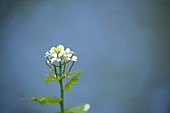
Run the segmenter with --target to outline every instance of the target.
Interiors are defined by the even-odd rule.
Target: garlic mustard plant
[[[28,98],[23,98],[27,100],[28,99],[40,104],[59,104],[60,106],[60,111],[54,113],[87,113],[90,108],[90,105],[88,104],[84,104],[76,106],[73,106],[65,109],[64,104],[64,92],[69,91],[73,86],[77,81],[78,83],[78,78],[81,74],[84,71],[78,70],[72,71],[73,66],[77,60],[78,59],[75,53],[76,52],[71,51],[70,48],[66,48],[66,50],[63,45],[59,45],[55,47],[53,47],[45,53],[45,62],[49,68],[48,74],[47,74],[45,78],[42,78],[47,84],[53,81],[59,83],[60,92],[56,96],[60,95],[60,97],[52,96],[34,97]],[[66,84],[63,84],[63,80],[66,80]]]

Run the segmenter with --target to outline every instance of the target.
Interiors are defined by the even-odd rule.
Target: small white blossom
[[[88,111],[90,109],[90,105],[89,104],[85,104],[83,110],[84,111]]]
[[[71,49],[67,48],[66,49],[65,51],[62,51],[64,56],[67,57],[71,57],[73,52],[69,50]]]
[[[75,56],[73,56],[72,59],[72,61],[77,61],[77,57]]]

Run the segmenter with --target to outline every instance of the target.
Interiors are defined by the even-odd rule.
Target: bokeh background
[[[34,96],[58,96],[58,85],[54,83],[47,85],[38,79],[44,77],[48,69],[44,62],[44,53],[53,46],[60,44],[70,48],[77,53],[78,59],[73,69],[83,69],[85,71],[80,78],[80,82],[75,85],[72,90],[65,94],[66,99],[65,102],[66,107],[86,103],[91,104],[91,108],[89,113],[170,113],[170,44],[170,4],[169,0],[156,0],[152,1],[146,0],[0,0],[0,50],[1,54],[0,73],[0,113],[51,113],[60,109],[57,105],[46,105],[42,106],[28,101],[23,101],[19,98]]]

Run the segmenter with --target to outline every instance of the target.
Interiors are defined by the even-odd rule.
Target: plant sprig
[[[88,109],[89,111],[90,105],[88,104],[86,104],[70,107],[66,109],[65,110],[64,103],[64,92],[68,91],[72,88],[74,84],[78,82],[78,78],[82,73],[84,71],[80,70],[71,71],[74,65],[77,60],[77,57],[75,53],[68,48],[64,49],[64,46],[62,45],[58,45],[57,47],[53,47],[45,53],[45,60],[44,60],[46,64],[50,69],[49,68],[48,73],[45,78],[41,78],[41,80],[44,80],[46,84],[47,84],[53,81],[59,83],[60,89],[60,97],[49,97],[51,96],[36,97],[24,98],[24,100],[32,100],[32,101],[42,105],[47,104],[59,104],[60,106],[60,111],[56,113],[87,113]],[[66,84],[63,84],[63,80],[67,80]],[[68,65],[68,64],[70,64],[69,68]]]

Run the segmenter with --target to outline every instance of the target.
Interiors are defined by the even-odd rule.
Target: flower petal
[[[70,49],[68,48],[66,48],[65,52],[69,53],[70,51]]]
[[[61,60],[62,59],[57,59],[57,62],[60,62]]]
[[[59,57],[63,56],[64,52],[65,51],[61,51],[58,55]]]
[[[50,49],[50,53],[53,53],[55,51],[55,47],[53,47]]]
[[[57,53],[52,53],[51,56],[55,58],[57,57]]]
[[[52,58],[51,61],[52,64],[55,60],[58,60],[56,58]]]

